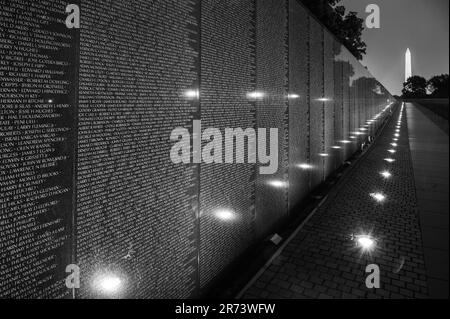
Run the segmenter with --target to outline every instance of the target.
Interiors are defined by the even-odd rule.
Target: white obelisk
[[[405,55],[405,83],[412,75],[412,61],[411,52],[409,48],[408,48]]]

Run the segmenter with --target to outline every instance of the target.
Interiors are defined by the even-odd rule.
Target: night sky
[[[340,3],[349,10],[358,12],[360,17],[366,19],[365,7],[370,4],[377,4],[381,11],[381,29],[366,29],[363,36],[368,47],[366,56],[362,63],[367,66],[373,75],[393,94],[401,94],[402,84],[404,80],[404,55],[408,46],[411,50],[413,62],[413,74],[423,76],[428,79],[432,76],[444,73],[449,73],[449,0],[344,0]]]

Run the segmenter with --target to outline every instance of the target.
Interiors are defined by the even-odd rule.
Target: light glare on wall
[[[263,92],[257,91],[253,91],[255,92],[251,92],[247,93],[247,98],[252,99],[263,99],[265,97],[265,93]]]
[[[106,298],[114,298],[119,297],[124,291],[125,284],[125,280],[122,276],[117,273],[110,271],[102,271],[93,276],[92,283],[92,287],[96,294]]]
[[[232,221],[236,219],[236,214],[232,211],[228,209],[222,209],[215,212],[215,216],[220,220],[228,222]]]
[[[200,95],[200,94],[199,90],[188,90],[184,92],[184,96],[189,99],[199,99]]]
[[[312,165],[308,164],[302,164],[298,165],[298,167],[304,170],[312,170],[314,167]]]
[[[288,183],[283,181],[273,180],[274,181],[269,181],[268,184],[269,185],[275,188],[288,188]]]

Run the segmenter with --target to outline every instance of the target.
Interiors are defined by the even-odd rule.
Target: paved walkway
[[[449,167],[449,136],[442,130],[423,112],[423,108],[409,103],[406,105],[409,131],[410,145],[415,177],[420,218],[424,249],[425,261],[427,271],[430,294],[431,298],[448,298],[449,286],[448,276],[449,272]]]
[[[400,115],[400,107],[382,134],[365,156],[342,182],[324,204],[293,238],[270,265],[251,282],[243,294],[243,298],[270,298],[279,299],[292,298],[296,299],[309,298],[425,298],[429,296],[429,280],[425,262],[421,222],[419,216],[409,139],[406,109]],[[380,269],[381,289],[369,289],[366,285],[366,266],[376,264]],[[374,250],[365,253],[354,238],[360,235],[369,235],[377,242]],[[388,171],[392,176],[388,179],[380,174]],[[426,252],[429,244],[425,237]],[[389,158],[394,159],[391,163],[385,160]],[[395,136],[399,124],[399,135]],[[388,152],[395,149],[395,153]],[[381,195],[386,196],[383,201]]]

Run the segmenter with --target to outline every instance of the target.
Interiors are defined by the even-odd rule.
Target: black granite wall
[[[111,296],[119,298],[183,298],[196,296],[205,291],[225,269],[254,243],[267,238],[292,213],[292,209],[359,148],[376,123],[363,134],[366,122],[387,106],[390,96],[337,40],[296,0],[178,0],[81,1],[81,29],[67,29],[65,25],[65,2],[57,0],[42,2],[19,0],[1,0],[0,21],[0,149],[0,298],[80,298],[103,297],[107,291],[98,284],[101,279],[111,275],[120,279],[121,287]],[[194,121],[200,121],[203,129],[216,128],[223,132],[227,128],[278,129],[278,169],[274,174],[260,175],[261,164],[196,163],[195,145],[191,145],[191,164],[173,164],[170,158],[171,132],[177,128],[184,128],[195,137]],[[66,267],[69,263],[81,267],[81,288],[73,292],[65,287]],[[227,139],[214,153],[226,150]],[[244,157],[256,150],[246,146]]]

